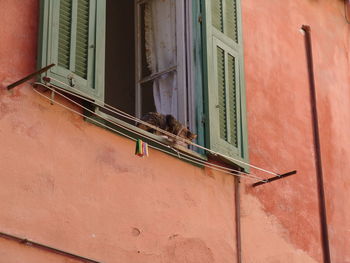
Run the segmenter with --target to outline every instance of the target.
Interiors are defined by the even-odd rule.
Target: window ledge
[[[86,112],[83,114],[89,117],[84,119],[89,122],[99,126],[106,129],[105,125],[113,129],[121,132],[126,135],[136,138],[138,137],[154,147],[173,156],[180,155],[181,153],[189,156],[189,158],[201,159],[197,161],[207,161],[208,157],[207,156],[194,151],[183,146],[175,143],[167,138],[169,137],[156,135],[139,128],[118,118],[112,116],[103,112],[98,109],[94,110],[99,116]],[[187,161],[197,166],[202,166],[189,160]],[[99,123],[104,124],[100,126]],[[178,158],[184,160],[184,159],[180,157]],[[109,130],[113,132],[110,128]],[[113,124],[113,122],[117,124]]]

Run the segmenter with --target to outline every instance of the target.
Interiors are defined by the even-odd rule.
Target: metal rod
[[[29,240],[25,238],[21,238],[13,235],[2,232],[0,232],[0,237],[4,238],[5,239],[16,241],[22,244],[29,246],[35,247],[41,249],[57,254],[68,257],[73,259],[77,259],[83,262],[94,263],[101,263],[101,262],[84,257],[74,254],[55,248],[39,243]]]
[[[243,164],[255,169],[277,176],[278,173],[267,170],[254,165],[243,161],[220,153],[212,150],[181,137],[175,135],[150,124],[139,119],[134,116],[122,111],[121,110],[110,105],[101,100],[99,100],[90,96],[85,93],[85,94],[77,89],[71,87],[65,83],[54,78],[45,78],[44,81],[49,80],[48,82],[52,81],[56,82],[61,85],[65,86],[74,91],[74,93],[67,90],[56,85],[52,84],[56,89],[66,92],[72,95],[77,96],[82,99],[94,103],[96,106],[101,107],[111,112],[128,119],[134,121],[136,121],[145,125],[162,133],[163,134],[176,139],[184,142],[197,148],[202,149],[211,154],[215,156],[220,156],[226,159],[231,160],[235,162]],[[35,83],[38,84],[40,83]]]
[[[271,178],[263,180],[259,182],[253,184],[252,186],[254,187],[274,181],[290,176],[295,174],[298,172],[295,170],[290,172],[282,174],[281,174]]]
[[[151,75],[140,80],[139,83],[142,84],[158,78],[159,78],[164,75],[172,72],[177,70],[177,66],[174,66],[159,72]]]
[[[303,25],[301,29],[305,32],[305,45],[307,60],[310,94],[310,99],[312,114],[313,135],[314,139],[314,144],[316,171],[318,192],[319,202],[319,209],[321,224],[321,230],[323,253],[323,259],[325,263],[331,263],[330,249],[329,242],[327,221],[327,217],[325,195],[324,189],[323,174],[321,154],[320,141],[318,119],[317,105],[314,72],[313,60],[312,47],[311,34],[311,30],[310,26]]]
[[[240,197],[240,178],[236,177],[234,178],[235,192],[235,209],[236,229],[236,247],[237,253],[236,251],[237,257],[237,263],[242,263],[242,246],[241,227],[241,215],[240,202],[241,204]]]
[[[35,72],[30,74],[19,80],[14,83],[11,84],[7,86],[7,89],[10,90],[19,85],[29,80],[35,76],[43,73],[50,69],[51,67],[55,66],[55,64],[51,64]]]

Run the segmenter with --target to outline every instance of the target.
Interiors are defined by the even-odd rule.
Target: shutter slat
[[[211,6],[212,24],[213,26],[220,31],[223,32],[223,5],[222,1],[224,0],[211,0]]]
[[[86,58],[86,60],[82,60],[76,63],[76,65],[79,65],[84,68],[86,64],[87,60]]]
[[[59,17],[59,28],[58,51],[58,65],[66,69],[69,69],[70,63],[70,48],[71,32],[72,10],[72,1],[70,0],[61,0],[60,4]]]
[[[219,119],[220,137],[225,140],[227,140],[227,121],[226,100],[226,90],[225,85],[226,87],[225,78],[225,54],[224,50],[219,47],[217,47],[217,71],[218,79],[217,77],[218,83],[218,93]]]
[[[77,48],[76,53],[79,57],[81,57],[80,61],[88,62],[87,61],[87,54],[86,50],[81,49],[80,51],[80,49],[78,50]],[[79,63],[78,61],[77,63]]]
[[[82,32],[81,32],[77,34],[77,39],[79,39],[79,41],[85,44],[89,43],[88,42],[86,38],[85,37],[88,33],[88,31],[84,32],[85,35],[84,36]]]
[[[65,25],[62,23],[61,22],[60,28],[60,32],[62,37],[66,38],[70,38],[70,25]]]
[[[75,73],[83,78],[87,78],[88,56],[88,47],[89,33],[88,29],[89,25],[89,0],[78,0],[77,28],[76,51],[75,55],[76,57],[76,66]]]
[[[64,50],[68,47],[69,49],[70,43],[70,37],[66,35],[63,35],[61,39],[60,38],[61,46],[60,44],[59,48],[64,47],[62,50]]]
[[[62,14],[63,18],[65,17],[69,17],[71,14],[71,7],[66,7],[62,5],[60,7],[60,13]]]
[[[237,99],[236,84],[237,86],[236,78],[235,59],[232,55],[228,55],[228,96],[229,108],[230,128],[229,126],[230,132],[230,143],[234,145],[236,147],[238,147],[238,139],[237,134],[238,136],[237,127]]]
[[[225,10],[224,32],[225,34],[226,35],[232,39],[237,43],[238,43],[238,37],[237,18],[237,4],[236,0],[224,0],[226,1]]]

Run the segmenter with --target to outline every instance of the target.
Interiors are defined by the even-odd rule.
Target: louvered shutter
[[[53,83],[69,90],[77,89],[83,93],[101,99],[103,98],[103,80],[101,76],[97,76],[97,71],[101,75],[101,68],[104,68],[104,55],[101,49],[104,49],[104,35],[105,25],[104,21],[105,7],[105,0],[41,0],[41,44],[39,52],[41,56],[39,60],[39,68],[52,63],[57,64],[47,74],[48,76],[58,80],[70,86],[67,86],[54,81]],[[97,31],[97,24],[99,27]]]
[[[207,0],[205,21],[206,25],[206,47],[207,66],[206,70],[207,74],[207,96],[208,106],[207,110],[209,114],[207,122],[208,139],[210,148],[221,153],[229,156],[247,160],[247,146],[245,114],[245,101],[243,65],[243,49],[241,33],[241,25],[240,0]]]

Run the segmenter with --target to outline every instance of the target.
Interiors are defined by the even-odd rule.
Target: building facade
[[[347,16],[347,1],[337,0],[267,1],[239,0],[130,1],[0,0],[0,14],[3,20],[0,27],[0,176],[0,262],[190,262],[292,262],[349,262],[350,202],[347,198],[350,182],[346,172],[350,165],[350,119],[349,22]],[[198,135],[196,141],[202,148],[167,147],[162,139],[134,127],[134,122],[102,109],[105,104],[139,118],[147,111],[157,111],[173,115]],[[33,79],[10,90],[7,86],[51,62],[56,65],[42,76],[50,77],[33,88]],[[257,181],[275,176],[241,162],[280,174],[297,169],[297,174],[254,187]],[[135,156],[135,140],[141,138],[150,143],[149,158]],[[315,108],[318,114],[319,151],[315,137]],[[311,103],[310,88],[313,83],[316,90],[316,104]],[[52,84],[59,93],[63,87],[65,97],[49,92]],[[306,47],[309,32],[312,40],[312,55]],[[311,54],[313,59],[313,72],[308,64]]]

